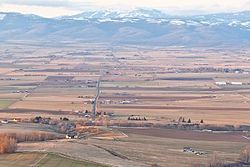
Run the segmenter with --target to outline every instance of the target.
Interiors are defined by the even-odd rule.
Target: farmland
[[[150,166],[155,165],[164,166],[184,166],[191,167],[198,164],[207,165],[215,155],[224,162],[231,163],[239,160],[241,150],[249,143],[249,134],[248,130],[250,123],[250,68],[249,49],[194,48],[174,47],[150,48],[138,46],[127,46],[123,45],[115,47],[105,44],[90,44],[68,43],[63,48],[55,45],[41,46],[27,44],[7,43],[0,46],[0,120],[9,120],[9,122],[4,121],[0,126],[0,133],[20,133],[45,132],[63,136],[72,131],[71,127],[77,129],[80,134],[78,139],[60,139],[45,141],[19,142],[16,154],[0,155],[0,166],[17,166],[30,166],[42,158],[37,165],[42,166],[98,166],[93,162],[113,166]],[[195,155],[182,152],[184,147],[190,147],[202,151],[205,155]],[[95,98],[97,115],[92,114]],[[97,85],[100,80],[100,92],[97,91]]]
[[[10,100],[1,100],[0,103],[0,108],[2,109],[6,108],[12,104],[14,102]]]
[[[189,49],[175,48],[153,49],[121,48],[111,52],[109,49],[102,45],[91,50],[91,46],[83,46],[65,47],[64,51],[59,48],[53,47],[46,49],[27,46],[21,49],[12,45],[2,46],[1,55],[9,54],[13,55],[6,60],[2,55],[0,68],[2,69],[1,79],[0,102],[0,108],[5,109],[15,109],[48,110],[52,113],[59,111],[69,112],[83,110],[91,110],[91,105],[87,102],[95,97],[95,83],[98,79],[98,76],[102,75],[100,101],[100,110],[104,112],[113,112],[122,117],[133,114],[140,114],[148,117],[152,120],[167,122],[176,119],[181,116],[190,118],[195,121],[203,119],[206,123],[219,124],[232,124],[239,125],[242,123],[249,123],[249,119],[246,119],[249,113],[249,84],[248,73],[249,61],[247,57],[248,51],[227,51],[220,49],[214,50],[210,49]],[[221,81],[228,82],[228,85],[224,86],[214,84]],[[243,85],[231,85],[230,82],[241,82]],[[121,104],[121,101],[129,101],[129,104]],[[6,51],[6,47],[11,49],[11,53]],[[108,104],[104,101],[110,101]],[[225,112],[227,116],[225,119]]]
[[[71,166],[78,167],[109,167],[103,165],[103,166],[99,164],[88,162],[80,161],[68,158],[64,156],[54,154],[38,153],[14,153],[16,154],[0,155],[0,166],[3,167],[7,166],[10,167],[24,167],[31,166],[50,167],[58,167],[56,166],[65,167]]]

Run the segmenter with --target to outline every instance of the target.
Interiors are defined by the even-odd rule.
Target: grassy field
[[[103,165],[90,162],[80,161],[74,160],[66,157],[62,157],[61,155],[52,154],[36,153],[16,153],[14,154],[10,154],[0,155],[0,167],[7,167],[5,166],[12,167],[26,167],[30,166],[49,167],[107,167]]]
[[[0,109],[2,109],[6,108],[11,105],[14,101],[12,100],[0,100]]]

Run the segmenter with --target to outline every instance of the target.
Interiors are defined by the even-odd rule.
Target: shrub
[[[5,134],[1,134],[3,135],[0,135],[0,154],[7,153],[11,153],[15,152],[17,148],[16,139]]]

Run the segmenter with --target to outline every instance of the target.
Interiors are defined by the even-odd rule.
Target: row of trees
[[[178,122],[181,123],[179,122],[186,123],[192,123],[192,120],[190,118],[186,121],[187,120],[183,117],[179,117]],[[201,118],[200,123],[203,124],[204,122],[203,118],[202,120]]]
[[[57,135],[52,133],[44,132],[29,132],[25,133],[9,133],[4,135],[10,136],[9,137],[14,139],[18,142],[36,141],[42,141],[58,139],[60,137]]]
[[[52,140],[60,138],[64,138],[62,136],[58,136],[58,135],[52,133],[42,132],[28,132],[26,133],[6,133],[0,134],[0,154],[7,153],[14,153],[17,148],[17,143],[19,142],[36,141],[41,141]]]

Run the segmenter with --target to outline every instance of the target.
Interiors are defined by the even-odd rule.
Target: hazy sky
[[[53,17],[62,15],[66,15],[75,14],[81,12],[85,10],[110,9],[129,9],[139,7],[152,8],[161,9],[165,11],[170,14],[190,14],[207,13],[228,12],[237,11],[250,10],[250,0],[0,0],[0,12],[13,12],[30,13],[40,15],[46,17]]]

